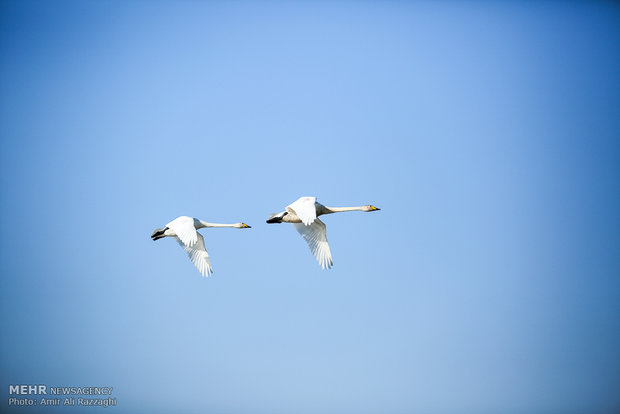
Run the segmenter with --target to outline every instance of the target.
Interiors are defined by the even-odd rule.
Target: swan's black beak
[[[374,206],[371,206],[371,211],[376,211],[381,210],[381,209]]]
[[[250,228],[252,227],[244,223],[241,224],[243,224],[243,228]]]

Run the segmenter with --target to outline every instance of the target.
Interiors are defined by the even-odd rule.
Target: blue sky
[[[119,403],[114,412],[263,413],[608,413],[620,411],[620,76],[620,16],[618,6],[608,2],[305,2],[93,1],[75,2],[1,1],[0,6],[0,217],[4,230],[0,236],[1,404],[6,404],[9,384],[36,383],[63,386],[112,386]],[[329,206],[374,204],[383,210],[375,213],[346,213],[325,217],[335,268],[323,272],[290,225],[266,225],[265,218],[306,194]],[[247,222],[253,229],[203,229],[215,274],[203,280],[173,240],[150,241],[150,232],[182,214],[214,222]],[[51,407],[30,412],[59,412]]]

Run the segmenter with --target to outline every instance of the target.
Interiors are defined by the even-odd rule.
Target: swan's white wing
[[[192,246],[196,243],[198,238],[198,234],[194,226],[194,219],[190,217],[185,216],[181,216],[167,224],[166,226],[174,231],[179,239],[182,241],[185,246]]]
[[[320,219],[316,219],[311,225],[307,226],[301,223],[292,223],[295,228],[306,241],[316,259],[323,269],[330,269],[333,264],[331,252],[326,236],[326,226]]]
[[[179,244],[187,253],[190,259],[199,271],[203,277],[207,277],[213,273],[210,261],[209,256],[205,248],[203,236],[200,233],[196,232],[197,236],[197,242],[191,246],[188,246],[182,242],[179,238],[175,238]]]
[[[285,208],[288,210],[292,210],[302,222],[303,224],[307,226],[313,223],[317,219],[316,212],[316,206],[315,208],[316,197],[302,197]]]

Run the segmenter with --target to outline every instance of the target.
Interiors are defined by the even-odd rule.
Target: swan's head
[[[252,227],[244,223],[237,223],[233,226],[236,228],[250,228]]]
[[[376,211],[380,210],[380,209],[372,205],[366,205],[365,207],[364,205],[365,211],[369,212],[372,211]]]

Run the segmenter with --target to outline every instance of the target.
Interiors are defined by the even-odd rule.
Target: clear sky
[[[610,2],[464,2],[282,1],[244,2],[158,1],[5,1],[0,1],[0,321],[0,404],[6,409],[9,384],[46,384],[50,386],[113,386],[117,413],[428,413],[432,414],[617,413],[620,406],[620,7]],[[308,194],[328,206],[377,205],[382,211],[346,213],[325,217],[335,267],[323,272],[292,225],[266,225],[267,216]],[[181,214],[216,222],[247,222],[253,229],[203,229],[215,274],[203,280],[174,240],[150,241],[150,233]],[[61,412],[43,408],[18,412]]]

